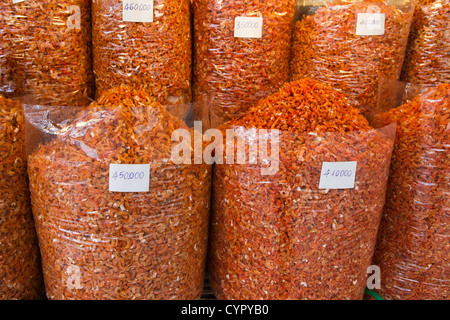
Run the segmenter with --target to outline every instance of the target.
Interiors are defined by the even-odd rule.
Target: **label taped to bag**
[[[20,2],[24,2],[26,0],[12,0],[13,4],[20,3]]]
[[[362,35],[370,36],[385,35],[385,13],[358,13],[357,18],[356,35]]]
[[[109,173],[109,192],[149,192],[150,176],[150,164],[110,164]]]
[[[234,37],[239,38],[262,38],[263,18],[261,17],[236,17],[235,20],[234,33]]]
[[[154,14],[154,0],[123,0],[123,5],[122,9],[123,13],[123,22],[153,22]]]
[[[357,163],[356,161],[351,161],[349,162],[323,162],[319,186],[319,189],[353,189],[355,186],[356,173]]]

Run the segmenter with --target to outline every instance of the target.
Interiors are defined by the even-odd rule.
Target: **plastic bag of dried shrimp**
[[[174,162],[172,157],[173,131],[181,130],[189,135],[193,133],[182,120],[170,114],[152,97],[142,90],[137,90],[123,85],[106,91],[99,99],[58,130],[55,138],[42,145],[29,156],[29,172],[32,203],[41,249],[47,296],[51,299],[197,299],[201,296],[206,255],[211,175],[211,166],[203,164],[189,164]]]
[[[367,271],[372,259],[379,224],[384,203],[395,130],[395,124],[375,131],[358,111],[350,105],[344,95],[315,80],[304,79],[284,85],[280,91],[259,102],[242,117],[224,124],[221,128],[226,134],[226,151],[223,163],[215,166],[208,269],[214,292],[219,299],[362,299],[366,287]]]
[[[44,297],[44,289],[38,243],[32,215],[28,185],[25,145],[25,124],[23,112],[20,102],[7,99],[0,95],[0,300],[25,299],[39,299]]]
[[[254,1],[234,0],[230,1],[212,0],[193,0],[194,22],[194,78],[193,91],[194,101],[197,102],[208,97],[212,98],[210,114],[213,127],[242,115],[259,100],[277,91],[281,85],[289,80],[289,64],[295,6],[295,0],[260,0]]]
[[[450,3],[446,0],[419,0],[416,5],[404,64],[401,79],[406,82],[417,84],[424,86],[434,86],[443,83],[450,83],[450,27],[449,23],[450,19]]]
[[[394,148],[386,201],[373,263],[380,268],[382,275],[381,288],[377,291],[384,299],[419,300],[429,299],[436,300],[448,300],[450,296],[450,282],[449,278],[450,262],[450,244],[448,240],[450,233],[449,203],[450,195],[450,84],[441,84],[434,88],[430,88],[400,106],[379,114],[375,116],[375,125],[381,126],[391,123],[397,123],[397,135]]]
[[[183,104],[191,102],[192,45],[191,40],[191,8],[190,0],[148,0],[144,1],[112,0],[93,0],[92,5],[93,27],[93,50],[95,79],[98,97],[107,89],[123,84],[143,88],[151,92],[162,105],[175,104]]]
[[[312,78],[329,84],[346,95],[353,106],[358,108],[364,116],[369,117],[371,109],[376,108],[380,79],[399,80],[404,60],[414,9],[415,0],[326,0],[322,1],[304,0],[298,10],[299,19],[295,24],[291,66],[292,80],[297,80],[303,78]]]
[[[40,104],[57,105],[70,105],[85,106],[89,104],[86,97],[91,98],[93,94],[93,76],[91,56],[91,31],[90,0],[26,0],[22,1],[4,0],[1,5],[2,15],[0,22],[0,34],[6,42],[5,47],[5,54],[8,58],[6,64],[10,74],[1,85],[4,91],[16,96],[20,96],[32,94]]]

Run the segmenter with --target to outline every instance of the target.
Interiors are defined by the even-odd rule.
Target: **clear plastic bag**
[[[96,101],[65,125],[43,126],[47,136],[59,126],[55,136],[29,155],[29,172],[32,203],[41,250],[47,295],[51,299],[198,299],[202,293],[207,241],[211,179],[211,166],[203,164],[176,164],[172,162],[171,151],[176,143],[170,139],[175,129],[190,130],[182,120],[172,115],[143,90],[132,90],[124,85],[107,91]],[[39,111],[29,106],[31,112],[26,111],[27,117],[38,117]],[[46,122],[29,118],[29,124],[41,124]]]
[[[397,136],[393,153],[386,203],[380,228],[380,232],[373,264],[380,266],[382,277],[380,295],[385,299],[415,300],[432,299],[441,299],[446,300],[450,299],[449,260],[450,245],[448,239],[450,235],[449,225],[450,173],[449,149],[450,123],[450,84],[442,84],[435,88],[431,89],[398,107],[376,116],[375,120],[378,126],[397,122]]]
[[[28,185],[25,146],[25,124],[23,112],[20,102],[7,99],[0,95],[0,300],[25,299],[39,299],[44,297],[44,288],[38,243],[32,215]]]
[[[261,169],[269,166],[268,162],[260,158],[258,163],[230,164],[226,162],[215,166],[208,269],[214,292],[219,299],[362,299],[366,286],[367,270],[372,258],[380,219],[384,203],[391,155],[395,133],[395,125],[376,130],[369,127],[367,121],[359,114],[357,109],[349,106],[343,96],[329,88],[308,79],[286,85],[277,93],[262,101],[242,118],[224,125],[223,129],[233,128],[243,133],[239,136],[245,142],[247,158],[252,159],[250,149],[265,149],[254,130],[274,128],[280,130],[278,139],[268,139],[269,150],[275,142],[279,147],[279,168],[264,175]],[[346,169],[349,162],[356,164],[356,173],[353,168],[354,184],[337,187],[321,184],[336,173],[327,171],[328,162]],[[235,159],[239,157],[239,148],[228,148],[236,152]]]
[[[191,11],[189,0],[151,0],[140,6],[147,10],[135,11],[143,14],[129,17],[126,12],[133,12],[134,5],[139,7],[139,2],[116,0],[94,0],[92,9],[93,23],[93,38],[94,68],[98,98],[107,89],[123,84],[146,88],[162,105],[173,104],[182,104],[191,102],[191,74],[192,70]],[[126,10],[130,4],[132,9]],[[153,22],[137,22],[137,21],[151,21]],[[147,4],[153,4],[152,8]]]
[[[450,3],[446,0],[419,0],[415,8],[414,16],[402,74],[401,79],[406,82],[430,86],[436,85],[442,83],[450,83],[450,28],[449,24],[450,10]]]
[[[305,0],[298,10],[299,19],[295,24],[291,66],[292,80],[309,77],[326,82],[347,95],[352,105],[358,108],[364,116],[369,117],[371,110],[376,107],[380,79],[398,80],[400,76],[404,59],[414,8],[414,1],[382,0],[327,0],[318,2]]]
[[[34,95],[39,103],[51,105],[87,105],[86,97],[93,97],[93,79],[91,55],[91,33],[90,0],[27,0],[15,3],[11,0],[5,0],[8,2],[2,6],[2,13],[4,21],[3,28],[7,38],[11,56],[11,71],[15,77],[6,91],[19,96],[30,94]]]
[[[260,0],[251,2],[240,0],[225,1],[213,0],[193,0],[194,14],[194,85],[193,89],[194,101],[199,101],[207,97],[212,98],[210,114],[213,127],[217,126],[233,118],[243,115],[247,109],[255,104],[259,99],[264,98],[278,90],[289,78],[289,65],[292,30],[295,8],[295,0]]]

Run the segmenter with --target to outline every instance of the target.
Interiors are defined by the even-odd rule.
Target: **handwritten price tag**
[[[353,189],[355,184],[357,163],[356,161],[354,162],[323,162],[320,180],[319,189]]]
[[[149,192],[150,174],[150,164],[110,164],[109,177],[109,192]]]
[[[239,38],[262,38],[263,19],[262,17],[235,17],[234,37]]]
[[[123,21],[128,22],[153,22],[154,12],[154,0],[123,0]]]
[[[358,13],[357,18],[356,35],[366,35],[371,36],[384,35],[385,31],[385,13]]]

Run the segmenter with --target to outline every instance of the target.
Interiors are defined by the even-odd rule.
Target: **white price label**
[[[385,13],[358,13],[357,18],[356,35],[364,35],[371,36],[384,35],[385,31]]]
[[[26,0],[12,0],[13,4],[19,3],[24,1]]]
[[[123,5],[122,9],[123,13],[123,21],[128,22],[153,22],[154,14],[154,0],[123,0]]]
[[[150,164],[110,164],[109,173],[109,192],[149,192],[150,176]]]
[[[320,180],[319,189],[353,189],[355,185],[357,162],[355,161],[351,162],[323,162]]]
[[[262,38],[263,18],[261,17],[236,17],[235,20],[234,33],[234,37],[239,38]]]

